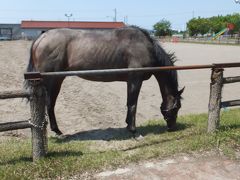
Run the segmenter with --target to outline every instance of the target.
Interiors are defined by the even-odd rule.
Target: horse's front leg
[[[138,79],[140,78],[134,77],[136,78],[130,78],[127,83],[127,109],[128,107],[126,120],[127,126],[127,128],[130,132],[135,134],[136,132],[136,128],[135,121],[137,106],[137,102],[139,94],[142,84],[142,80]]]

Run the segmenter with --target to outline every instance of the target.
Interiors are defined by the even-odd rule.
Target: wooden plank
[[[27,128],[31,128],[33,126],[28,122],[30,121],[19,121],[15,122],[10,122],[4,123],[0,123],[0,132],[12,130],[23,129]]]
[[[222,108],[227,107],[240,106],[240,100],[233,100],[229,101],[225,101],[221,103],[221,106]]]
[[[16,90],[14,91],[8,91],[0,92],[0,99],[4,99],[19,98],[28,98],[30,95],[30,93],[26,91],[20,90]]]
[[[208,127],[207,131],[208,133],[215,132],[219,125],[220,119],[220,110],[222,89],[223,83],[222,84],[223,78],[223,69],[213,69],[212,72],[211,76],[210,93],[209,104],[208,123]]]
[[[240,82],[240,76],[235,76],[237,77],[227,77],[223,79],[223,83],[226,84],[233,83]]]
[[[41,81],[33,81],[29,84],[33,87],[29,88],[31,89],[32,98],[30,100],[31,122],[32,126],[32,149],[33,161],[39,160],[40,158],[45,157],[45,156],[47,152],[47,132],[46,125],[47,127],[47,122],[45,118],[46,98],[46,94],[45,89]]]

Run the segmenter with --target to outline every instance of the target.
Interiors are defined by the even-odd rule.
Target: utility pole
[[[124,23],[127,24],[128,24],[128,16],[124,16]]]
[[[70,17],[74,16],[71,14],[73,13],[70,14],[65,14],[65,15],[68,19],[68,28],[69,26]]]
[[[236,43],[240,44],[240,31],[239,29],[238,36],[238,42]],[[240,0],[235,0],[236,5],[237,4],[240,4]]]
[[[114,20],[116,23],[117,19],[117,9],[115,7],[114,12]]]

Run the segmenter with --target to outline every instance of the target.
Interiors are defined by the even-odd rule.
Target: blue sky
[[[240,4],[236,4],[234,0],[186,0],[182,1],[178,0],[120,0],[116,1],[112,0],[33,0],[6,0],[8,1],[1,0],[0,5],[0,23],[19,23],[23,20],[67,20],[66,14],[73,16],[69,19],[76,21],[112,21],[114,16],[114,9],[117,8],[117,20],[122,21],[126,20],[128,24],[135,25],[145,28],[151,29],[154,24],[163,18],[170,21],[172,24],[172,28],[178,30],[182,30],[186,28],[186,22],[193,17],[199,17],[197,16],[206,17],[230,14],[240,12]]]

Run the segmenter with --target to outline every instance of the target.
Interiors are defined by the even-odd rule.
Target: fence
[[[32,132],[32,144],[33,160],[36,160],[40,158],[45,156],[47,152],[47,144],[46,127],[47,125],[45,117],[45,104],[46,94],[45,89],[41,82],[42,78],[52,76],[57,77],[76,76],[85,75],[89,76],[96,75],[107,75],[127,73],[132,72],[136,73],[141,72],[153,72],[169,70],[183,70],[204,69],[211,68],[212,70],[210,89],[209,108],[208,125],[207,132],[214,132],[219,125],[220,120],[220,110],[221,106],[231,106],[240,105],[240,100],[231,101],[225,102],[221,102],[221,97],[222,87],[224,83],[232,83],[240,81],[240,77],[223,78],[223,68],[240,67],[240,63],[224,63],[220,64],[201,65],[187,66],[170,66],[160,67],[138,68],[116,69],[94,70],[77,71],[57,72],[44,72],[46,73],[33,72],[25,73],[24,78],[30,80],[31,84],[31,90],[29,93],[20,91],[0,93],[0,99],[17,98],[22,97],[26,97],[30,99],[30,103],[31,117],[30,121],[23,121],[7,123],[0,124],[0,132],[10,130],[26,128],[31,128]]]
[[[240,36],[231,37],[227,36],[220,36],[219,38],[215,39],[214,39],[211,37],[189,37],[185,38],[176,36],[174,37],[175,36],[171,37],[159,37],[161,43],[162,42],[172,42],[176,43],[178,42],[195,43],[212,44],[222,44],[239,45],[240,43]]]
[[[208,127],[208,132],[214,132],[219,125],[221,102],[221,95],[223,83],[238,82],[239,78],[226,78],[223,82],[223,68],[227,68],[240,67],[240,63],[223,63],[219,64],[202,65],[182,66],[171,66],[159,67],[137,68],[116,69],[94,70],[77,71],[59,72],[49,72],[41,73],[37,72],[25,73],[25,79],[40,79],[44,77],[54,76],[55,77],[77,76],[84,75],[90,76],[93,75],[103,75],[120,74],[132,72],[153,72],[169,70],[184,70],[203,69],[207,69],[211,68],[212,70],[210,90],[209,108]],[[236,103],[239,101],[231,101],[229,102],[224,102],[221,104],[227,106],[240,105]]]
[[[213,69],[212,72],[211,76],[210,93],[209,105],[208,122],[208,132],[213,132],[218,128],[220,121],[220,109],[224,107],[240,106],[240,100],[232,100],[223,102],[221,101],[222,93],[222,88],[224,84],[228,84],[233,83],[240,82],[240,76],[234,77],[228,77],[224,78],[223,75],[223,69],[219,68],[221,69]]]
[[[30,92],[20,91],[12,91],[4,92],[0,93],[0,99],[21,98],[28,98],[30,102],[30,108],[31,116],[30,120],[13,122],[3,123],[0,124],[0,132],[11,130],[30,128],[31,128],[32,134],[32,153],[33,161],[40,159],[40,158],[45,156],[47,152],[47,141],[46,128],[47,124],[45,118],[45,93],[46,93],[44,88],[40,81],[32,81],[31,84],[31,90]]]

